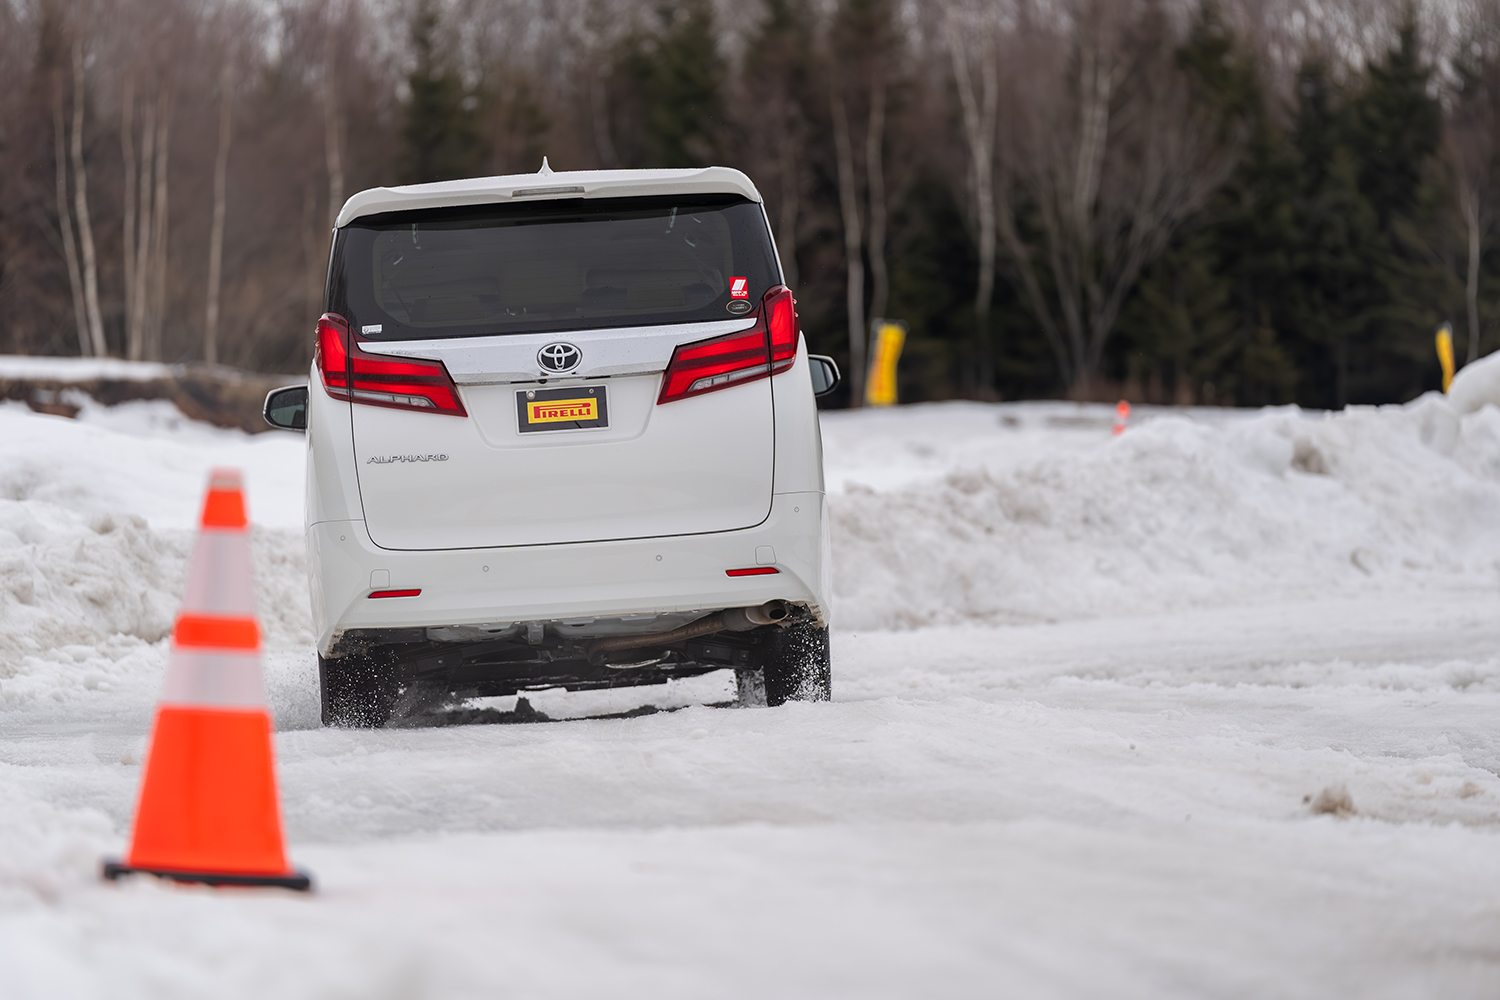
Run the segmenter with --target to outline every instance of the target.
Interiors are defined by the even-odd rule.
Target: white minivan
[[[436,699],[643,685],[732,668],[744,703],[828,699],[831,686],[827,628],[829,549],[816,395],[833,389],[839,375],[831,359],[807,355],[759,194],[745,174],[728,168],[554,172],[366,190],[348,199],[337,219],[310,386],[275,390],[265,401],[268,422],[307,434],[306,543],[325,725],[379,725]]]

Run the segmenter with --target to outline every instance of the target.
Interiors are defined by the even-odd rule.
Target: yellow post
[[[874,321],[874,341],[866,387],[866,406],[889,406],[897,403],[897,384],[896,375],[897,363],[904,344],[906,325],[897,321],[879,319]]]
[[[1448,393],[1454,374],[1454,360],[1451,329],[1449,325],[1445,323],[1438,330],[1436,336],[1436,347],[1442,370],[1442,384],[1444,393]]]

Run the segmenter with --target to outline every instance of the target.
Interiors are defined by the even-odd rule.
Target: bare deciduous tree
[[[89,330],[81,272],[73,227],[72,213],[68,203],[68,160],[66,150],[64,117],[60,80],[54,80],[52,89],[54,149],[57,213],[71,293],[79,354],[86,356],[91,355],[93,342]]]
[[[799,279],[797,243],[808,164],[808,109],[804,104],[810,97],[813,58],[811,43],[812,20],[803,0],[771,0],[766,6],[766,18],[757,36],[750,41],[736,96],[736,106],[754,109],[744,117],[749,149],[747,168],[760,178],[774,178],[774,186],[767,184],[767,209],[773,218],[774,232],[787,284],[796,289]]]
[[[1146,265],[1162,252],[1171,236],[1225,179],[1237,159],[1239,144],[1224,139],[1215,115],[1197,104],[1173,58],[1175,33],[1160,9],[1085,1],[1075,5],[1069,31],[1064,32],[1034,16],[1023,19],[1000,62],[1005,72],[997,197],[998,230],[1018,287],[1046,334],[1063,379],[1078,396],[1088,396],[1123,303]]]
[[[71,151],[74,179],[74,202],[81,254],[84,302],[90,351],[95,356],[107,355],[99,304],[97,259],[87,191],[87,169],[84,157],[83,138],[86,81],[82,42],[75,39],[72,50],[73,88],[73,111],[71,127]]]
[[[120,132],[123,167],[122,216],[123,226],[123,260],[124,268],[123,291],[126,334],[125,355],[133,359],[139,357],[135,306],[136,298],[137,207],[138,197],[138,165],[136,157],[134,113],[135,109],[134,74],[127,71],[122,82],[122,100]]]
[[[167,249],[169,216],[168,212],[170,135],[176,96],[169,80],[156,119],[154,186],[152,198],[151,269],[151,299],[146,344],[147,356],[153,359],[162,358],[162,333],[165,316],[168,257]]]
[[[844,0],[834,12],[826,41],[825,82],[828,89],[840,213],[843,225],[846,304],[850,358],[850,403],[862,406],[868,359],[868,318],[886,311],[890,286],[886,254],[888,200],[885,173],[888,90],[893,70],[892,63],[900,58],[901,41],[894,25],[895,6],[885,0]],[[864,112],[862,154],[857,161],[853,115]],[[865,278],[867,258],[874,294],[867,312]]]
[[[122,141],[131,166],[127,174],[135,183],[128,184],[124,194],[125,244],[134,247],[126,252],[127,355],[132,360],[141,360],[146,352],[147,292],[149,285],[150,262],[153,258],[150,221],[152,217],[152,171],[155,155],[157,101],[153,98],[142,109],[139,147],[133,142],[134,119],[128,94],[124,123],[125,136]]]
[[[846,103],[840,87],[836,83],[831,92],[830,109],[833,125],[839,197],[844,235],[850,369],[849,376],[851,405],[858,406],[862,403],[866,360],[866,343],[864,297],[863,231]]]
[[[884,172],[887,88],[883,66],[877,62],[871,75],[865,149],[865,163],[869,228],[867,244],[872,278],[871,317],[884,317],[888,305],[890,285],[886,254],[887,198]]]
[[[204,360],[211,364],[218,363],[218,340],[225,218],[227,206],[227,173],[232,132],[233,99],[231,72],[226,59],[220,86],[218,140],[214,168],[212,225],[210,235],[204,333]]]
[[[978,264],[975,301],[976,380],[978,387],[988,387],[993,379],[993,359],[989,328],[989,314],[994,292],[996,245],[997,241],[994,190],[995,135],[999,96],[997,53],[995,42],[996,26],[983,14],[964,17],[955,10],[945,28],[961,110],[966,142],[970,156],[970,181],[977,234]]]
[[[133,360],[159,357],[161,330],[165,305],[168,173],[168,156],[172,110],[170,82],[155,76],[152,96],[142,105],[137,144],[133,75],[126,86],[121,124],[122,150],[126,164],[122,208],[124,226],[126,355]]]
[[[1445,122],[1444,143],[1454,174],[1458,210],[1466,235],[1465,299],[1468,325],[1466,364],[1479,358],[1480,328],[1479,299],[1483,241],[1493,223],[1496,174],[1500,164],[1497,160],[1496,129],[1500,128],[1500,28],[1500,12],[1484,9],[1469,51],[1460,61],[1460,82],[1450,114]]]
[[[342,3],[329,5],[324,11],[326,21],[324,43],[324,76],[322,90],[325,159],[328,176],[329,194],[328,214],[330,230],[345,199],[344,187],[343,150],[344,115],[339,93],[338,53],[341,23],[348,14],[347,8]]]

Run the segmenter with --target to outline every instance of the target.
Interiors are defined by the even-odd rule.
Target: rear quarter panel
[[[805,343],[800,342],[794,367],[771,378],[775,418],[776,453],[774,471],[774,493],[824,492],[823,456],[820,427]]]

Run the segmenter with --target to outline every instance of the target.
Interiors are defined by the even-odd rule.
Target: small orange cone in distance
[[[103,875],[110,880],[131,872],[144,872],[185,882],[237,885],[271,885],[304,890],[311,886],[308,875],[291,869],[285,856],[275,780],[270,717],[265,703],[245,503],[238,469],[215,469],[211,477],[191,561],[184,603],[176,622],[166,682],[157,709],[129,853],[125,863],[106,862]]]
[[[1115,437],[1121,435],[1126,429],[1129,420],[1131,409],[1130,405],[1127,401],[1122,399],[1117,404],[1112,433]]]

